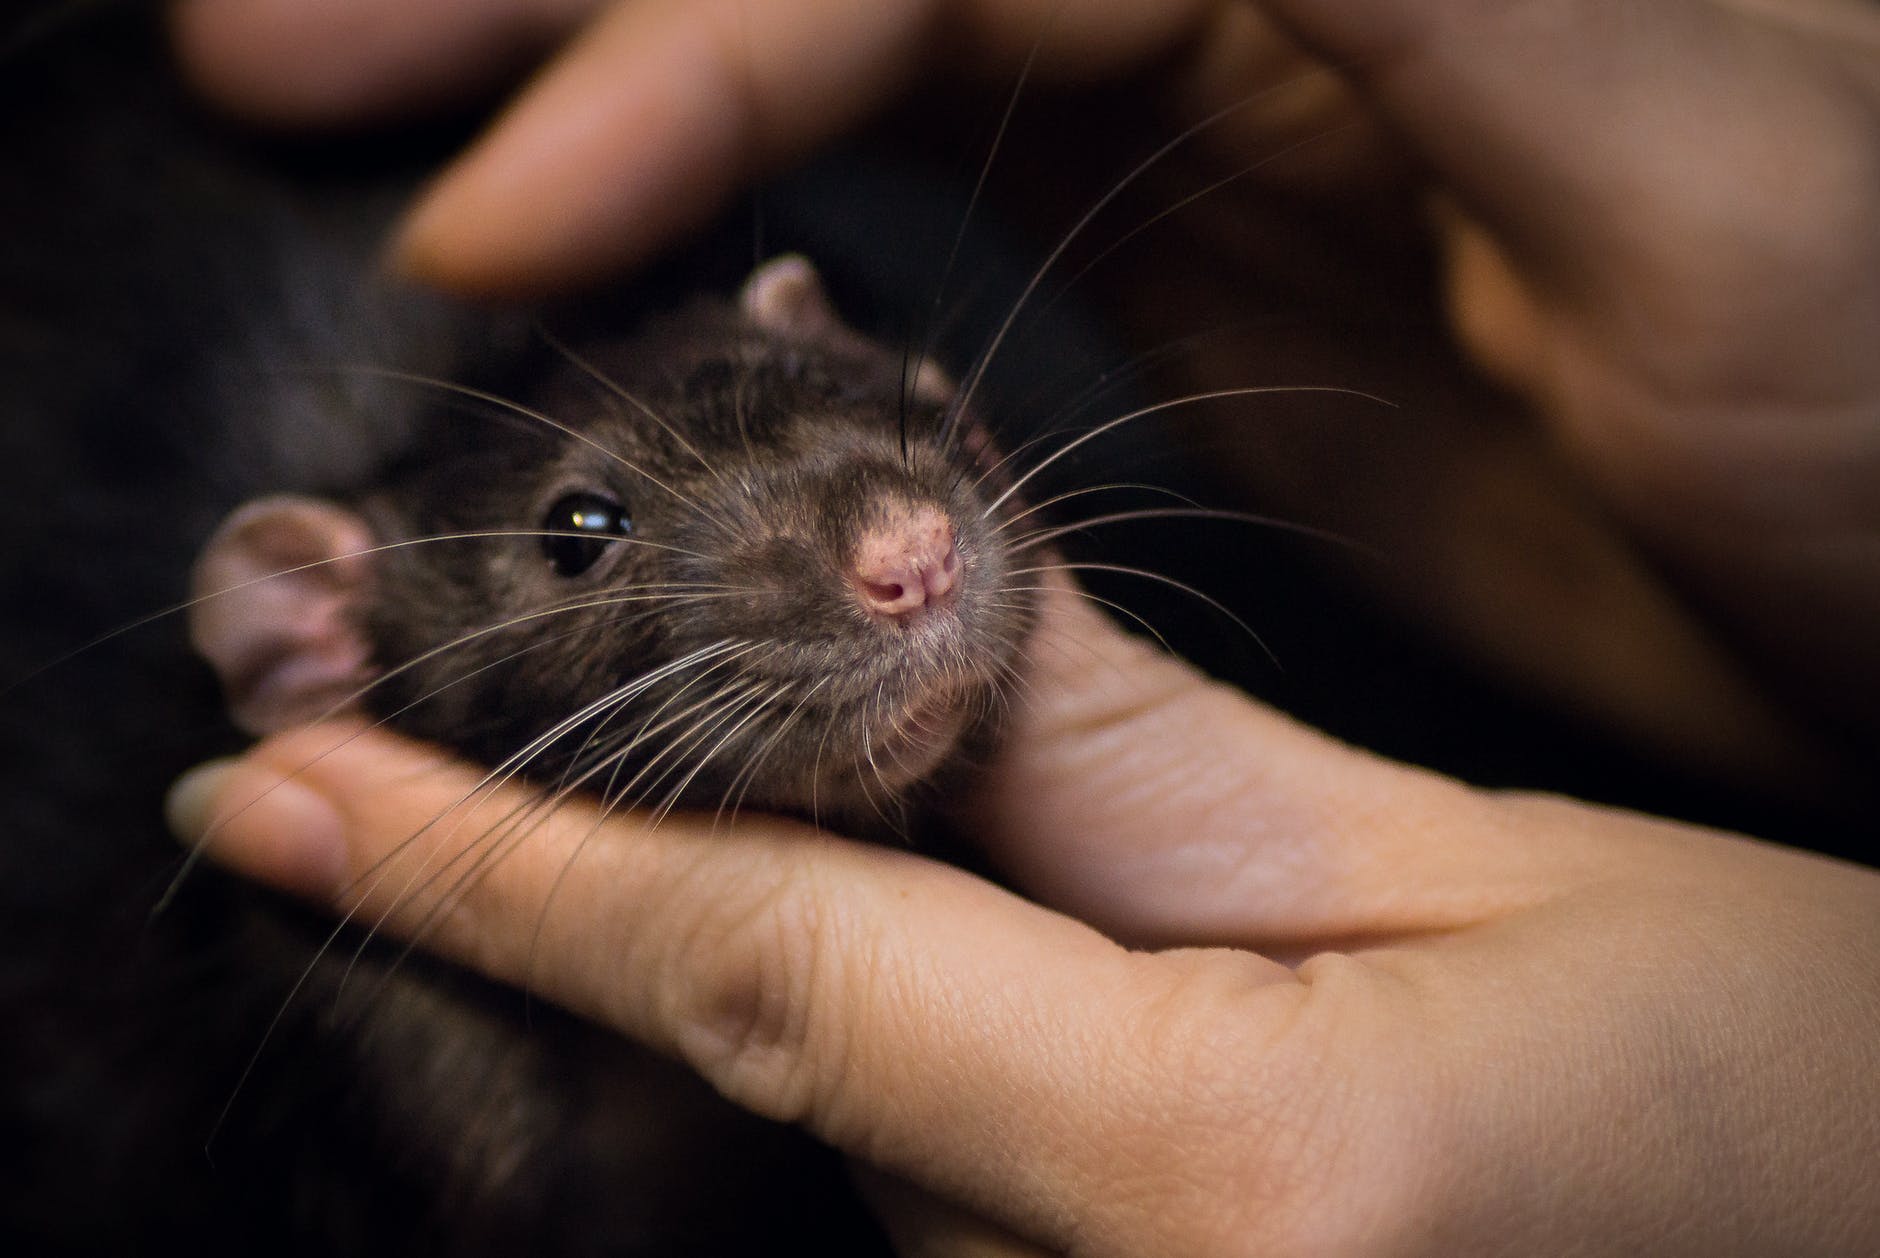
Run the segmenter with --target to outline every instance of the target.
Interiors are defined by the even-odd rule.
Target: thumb
[[[1261,705],[1116,627],[1067,585],[1048,592],[1035,644],[1028,696],[998,760],[961,819],[1000,870],[1026,892],[1119,938],[1142,945],[1209,943],[1270,950],[1451,928],[1503,914],[1559,884],[1574,858],[1564,845],[1523,839],[1529,827],[1508,824],[1504,798],[1345,746]]]

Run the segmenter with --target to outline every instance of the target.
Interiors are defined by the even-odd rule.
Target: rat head
[[[351,704],[484,760],[629,801],[715,806],[738,802],[870,827],[893,818],[906,793],[986,742],[1002,709],[1030,617],[1030,597],[1015,585],[980,434],[970,421],[947,422],[948,384],[931,370],[904,386],[903,359],[842,326],[805,261],[784,257],[757,270],[734,304],[695,305],[623,338],[576,342],[553,355],[498,417],[441,417],[417,455],[379,489],[351,506],[300,498],[267,498],[238,510],[210,542],[198,566],[193,640],[220,672],[237,723],[260,734]]]

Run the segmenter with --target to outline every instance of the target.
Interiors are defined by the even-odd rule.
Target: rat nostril
[[[868,600],[880,604],[884,604],[897,602],[905,597],[906,587],[901,583],[872,581],[862,577],[860,581],[865,596]]]
[[[945,605],[958,586],[961,565],[951,521],[937,507],[925,505],[889,509],[881,520],[867,527],[858,541],[851,578],[863,608],[874,616],[905,619],[925,608]]]

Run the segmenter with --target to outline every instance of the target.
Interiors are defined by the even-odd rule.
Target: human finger
[[[1351,113],[1336,76],[1313,70],[1259,8],[1242,0],[1080,0],[895,0],[867,6],[848,0],[782,0],[778,3],[570,0],[423,0],[405,7],[346,0],[314,7],[284,0],[182,0],[172,12],[176,43],[199,88],[236,110],[281,123],[350,123],[480,91],[594,18],[473,150],[441,176],[403,236],[399,259],[426,279],[459,290],[517,296],[568,286],[629,264],[716,206],[740,184],[786,163],[926,78],[963,76],[1009,91],[1022,77],[1089,84],[1151,64],[1170,115],[1188,123],[1229,107],[1205,132],[1238,162],[1249,147],[1266,155],[1303,149],[1343,171],[1370,148],[1352,140]]]
[[[1032,1239],[1060,1240],[1072,1227],[1119,1226],[1143,1203],[1112,1198],[1117,1159],[1146,1166],[1180,1130],[1214,1121],[1209,1091],[1226,1080],[1195,1077],[1171,1100],[1164,1074],[1167,1039],[1205,1034],[1161,999],[1168,971],[1190,963],[1129,953],[1094,931],[957,870],[903,852],[842,841],[783,820],[754,820],[728,828],[674,818],[654,830],[632,815],[602,821],[592,804],[572,801],[539,820],[509,854],[464,883],[430,877],[458,844],[533,797],[506,787],[464,812],[481,775],[386,733],[353,731],[335,748],[326,729],[272,739],[212,782],[206,807],[223,815],[209,854],[245,872],[267,872],[288,831],[327,839],[330,858],[295,861],[300,892],[511,984],[520,985],[686,1061],[738,1105],[804,1126],[850,1154],[990,1216]],[[1283,1025],[1297,984],[1290,970],[1255,957],[1225,954],[1174,986],[1210,1003],[1230,991],[1249,1006],[1241,1033],[1252,1043]],[[1247,1052],[1221,1053],[1214,1074]]]
[[[607,10],[436,184],[406,222],[397,255],[405,266],[428,279],[459,290],[517,295],[563,288],[628,266],[720,207],[735,190],[849,127],[937,68],[996,65],[998,76],[1013,77],[1034,45],[1052,74],[1076,77],[1153,56],[1224,11],[1222,0],[1189,0],[1155,7],[1112,0],[1079,9],[1075,21],[1053,22],[1056,5],[1040,0],[1008,0],[972,5],[923,0],[802,0],[759,6],[736,0],[643,0]]]
[[[221,104],[254,118],[286,125],[353,125],[385,116],[460,101],[527,67],[603,0],[405,0],[393,5],[370,0],[175,0],[169,11],[171,36],[179,58],[198,88]]]
[[[1139,944],[1211,943],[1274,949],[1342,945],[1451,928],[1504,915],[1545,896],[1595,859],[1588,849],[1517,823],[1503,797],[1347,747],[1247,698],[1115,626],[1064,582],[1052,582],[1033,647],[1028,692],[997,760],[963,803],[962,825],[1003,872],[1031,895]]]
[[[1601,1250],[1669,1225],[1690,1230],[1689,1252],[1714,1253],[1736,1225],[1713,1212],[1733,1205],[1809,1253],[1846,1229],[1859,1173],[1811,1174],[1812,1150],[1830,1148],[1835,1168],[1855,1168],[1868,1138],[1838,1098],[1871,1068],[1873,876],[1756,845],[1561,802],[1525,808],[1528,827],[1563,843],[1609,827],[1626,852],[1548,903],[1498,923],[1383,948],[1320,953],[1293,971],[1232,948],[1130,954],[1086,928],[948,867],[779,822],[659,827],[564,806],[439,912],[403,862],[435,813],[474,793],[477,773],[387,735],[363,735],[312,764],[319,732],[277,739],[216,783],[211,805],[228,809],[282,778],[331,809],[338,881],[302,860],[299,889],[678,1055],[738,1104],[804,1125],[841,1149],[942,1199],[943,1207],[901,1218],[900,1235],[939,1254],[1011,1254],[1003,1232],[1045,1250],[1107,1255],[1213,1251],[1228,1238],[1264,1252],[1408,1252],[1455,1227],[1518,1244],[1572,1235]],[[320,830],[304,800],[283,812],[281,787],[221,827],[212,850],[244,872],[281,844],[283,827]],[[1771,1069],[1790,1027],[1818,1012],[1835,1031],[1810,1050],[1809,1070]],[[1781,1186],[1747,1201],[1729,1194],[1741,1164]],[[1614,1154],[1612,1115],[1643,1112],[1652,1122]],[[506,789],[486,801],[503,812],[522,803]]]

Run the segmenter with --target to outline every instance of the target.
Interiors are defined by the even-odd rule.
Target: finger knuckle
[[[853,976],[867,969],[853,964],[857,946],[839,904],[814,878],[797,872],[768,887],[717,896],[712,910],[700,916],[677,945],[683,954],[670,972],[681,976],[676,993],[682,1053],[716,1086],[734,1101],[780,1121],[802,1121],[825,1109],[847,1058],[842,1011],[852,1002]]]

